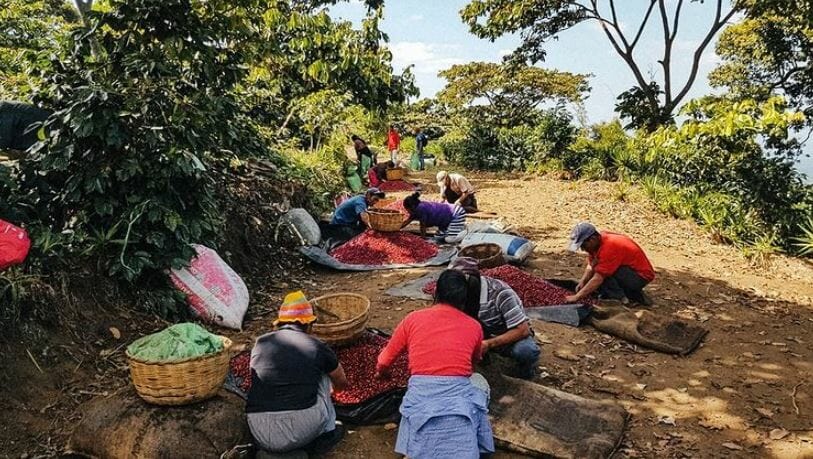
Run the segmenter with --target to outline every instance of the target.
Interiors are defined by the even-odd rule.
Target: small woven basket
[[[371,228],[377,231],[386,232],[396,232],[400,230],[404,222],[404,217],[402,213],[397,210],[391,209],[375,208],[368,211]]]
[[[329,344],[336,345],[346,345],[356,341],[366,328],[369,319],[370,301],[366,296],[350,293],[337,293],[319,297],[311,301],[318,319],[330,316],[338,321],[324,323],[316,322],[313,327],[313,335]]]
[[[470,257],[478,260],[478,265],[480,269],[485,269],[494,268],[505,264],[506,261],[502,253],[502,249],[499,245],[492,243],[484,243],[466,246],[465,248],[461,249],[458,255],[460,257]]]
[[[392,169],[387,169],[386,174],[386,178],[388,181],[401,180],[406,176],[406,171],[402,168],[390,168]]]
[[[171,362],[146,362],[126,353],[129,363],[131,379],[139,396],[149,403],[160,405],[186,405],[207,399],[215,395],[224,383],[229,367],[231,340],[225,337],[221,337],[223,341],[223,349],[219,352],[198,357]]]

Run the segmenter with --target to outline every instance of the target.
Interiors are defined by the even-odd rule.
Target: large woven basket
[[[406,173],[405,169],[401,168],[390,168],[392,169],[387,169],[386,174],[386,178],[388,181],[401,180],[405,177]]]
[[[506,261],[502,253],[502,249],[499,245],[492,243],[484,243],[465,246],[458,254],[459,257],[470,257],[478,260],[478,265],[480,269],[487,269],[497,267],[505,264]]]
[[[388,232],[395,232],[400,230],[404,222],[404,217],[402,213],[397,210],[391,209],[376,208],[368,210],[371,228],[377,231]]]
[[[129,362],[131,379],[139,396],[149,403],[160,405],[186,405],[207,399],[215,395],[223,384],[228,372],[230,355],[229,350],[232,344],[231,340],[225,337],[221,337],[223,341],[223,349],[216,353],[173,362],[148,362],[140,360],[127,353]]]
[[[313,325],[313,335],[331,345],[342,345],[349,344],[357,340],[364,331],[369,319],[370,302],[367,297],[352,293],[337,293],[319,297],[311,301],[319,320]]]

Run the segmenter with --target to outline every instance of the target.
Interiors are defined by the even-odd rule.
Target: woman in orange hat
[[[310,335],[313,323],[316,319],[311,305],[302,291],[287,294],[274,324],[277,329],[258,338],[252,351],[250,363],[252,383],[248,396],[246,409],[249,427],[256,442],[261,449],[275,453],[283,453],[303,448],[311,454],[324,454],[344,436],[344,430],[336,424],[336,414],[331,399],[331,385],[337,389],[343,389],[347,384],[345,373],[333,350],[323,342]]]

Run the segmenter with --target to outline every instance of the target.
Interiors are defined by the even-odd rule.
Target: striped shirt
[[[489,337],[501,335],[529,320],[526,315],[521,301],[516,292],[504,282],[499,280],[481,276],[481,288],[480,307],[478,318],[484,329],[485,335]]]

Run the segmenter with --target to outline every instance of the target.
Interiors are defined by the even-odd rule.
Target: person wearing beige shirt
[[[464,208],[467,213],[474,213],[478,212],[477,202],[475,196],[475,189],[465,177],[457,173],[449,173],[446,171],[440,171],[436,176],[442,199],[443,200],[452,204],[457,204]]]

